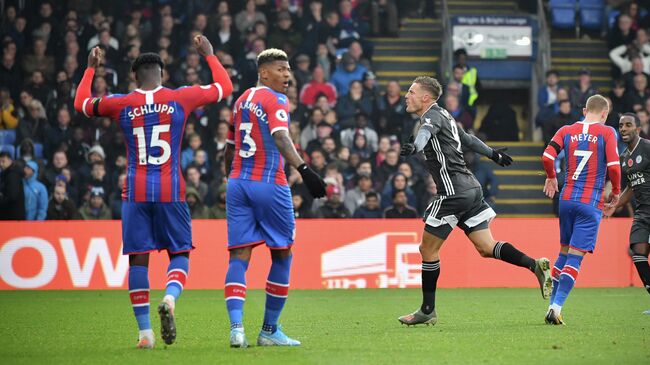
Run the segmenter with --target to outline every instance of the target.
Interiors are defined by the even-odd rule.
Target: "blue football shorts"
[[[596,242],[600,223],[602,216],[602,211],[596,207],[576,201],[560,200],[559,207],[560,235],[560,241],[561,245],[567,245],[571,248],[584,252],[593,252]]]
[[[185,202],[131,202],[123,201],[122,206],[122,226],[123,254],[133,254],[146,253],[156,250],[160,251],[164,249],[173,254],[191,251],[194,247],[192,241],[191,218],[189,208]]]

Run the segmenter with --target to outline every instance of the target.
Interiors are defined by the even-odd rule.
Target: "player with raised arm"
[[[172,344],[177,336],[174,315],[175,303],[181,293],[187,278],[189,266],[189,252],[193,249],[190,212],[185,201],[185,185],[180,164],[180,154],[186,118],[196,107],[220,101],[232,93],[232,85],[227,72],[213,53],[212,46],[205,36],[197,36],[194,40],[194,45],[205,58],[212,72],[213,83],[208,85],[185,87],[173,90],[161,86],[164,64],[159,55],[154,53],[143,53],[131,64],[138,88],[126,95],[113,95],[96,99],[91,96],[91,86],[95,70],[103,61],[104,54],[100,47],[92,48],[88,58],[88,66],[77,90],[74,103],[75,109],[88,117],[102,116],[109,117],[117,122],[124,135],[127,148],[127,179],[122,194],[122,226],[123,254],[128,254],[130,264],[128,282],[130,297],[139,330],[138,348],[153,348],[155,341],[150,321],[149,308],[149,281],[148,274],[149,252],[156,250],[167,250],[170,260],[167,272],[167,283],[164,297],[158,308],[161,321],[161,336],[166,344]]]
[[[299,156],[288,133],[289,121],[289,101],[285,94],[291,75],[286,53],[277,49],[267,49],[257,56],[259,85],[245,91],[234,104],[226,154],[226,168],[230,171],[227,188],[227,205],[228,247],[230,254],[229,266],[225,282],[225,300],[231,323],[230,342],[231,347],[248,347],[243,325],[243,308],[246,295],[246,282],[245,277],[253,247],[264,243],[271,251],[272,262],[266,285],[266,303],[263,325],[256,343],[261,346],[297,346],[301,343],[286,336],[278,325],[278,320],[288,295],[290,270],[292,258],[291,248],[294,240],[295,228],[292,199],[284,170],[285,160],[299,171],[312,196],[319,198],[325,195],[325,183]]]
[[[635,113],[626,113],[621,116],[619,123],[619,130],[622,140],[627,144],[627,148],[622,154],[620,159],[623,173],[627,179],[628,185],[621,195],[620,201],[616,204],[605,204],[605,216],[611,216],[616,209],[627,204],[634,197],[636,204],[633,223],[630,232],[629,243],[633,253],[632,259],[641,280],[646,290],[650,293],[650,266],[647,261],[650,249],[650,141],[639,136],[641,125],[641,121]],[[650,310],[646,310],[642,313],[650,315]]]
[[[592,253],[595,247],[603,206],[603,193],[607,174],[612,182],[612,190],[607,199],[608,203],[615,205],[619,200],[621,171],[617,149],[617,139],[614,129],[603,124],[609,112],[608,102],[603,96],[595,95],[589,98],[583,111],[584,120],[561,128],[556,133],[543,153],[542,160],[547,176],[543,191],[549,198],[553,198],[558,190],[554,161],[563,149],[567,160],[567,179],[560,195],[559,211],[560,233],[560,252],[552,270],[553,289],[548,310],[544,321],[549,324],[560,325],[564,324],[561,313],[562,307],[575,283],[583,258],[587,252]]]
[[[470,239],[481,256],[495,258],[530,270],[537,278],[543,298],[547,298],[551,291],[550,264],[548,259],[542,258],[535,260],[517,249],[511,243],[495,240],[492,236],[488,223],[497,215],[483,199],[481,186],[466,166],[463,156],[462,147],[467,147],[478,153],[491,158],[494,162],[502,166],[510,165],[513,159],[501,149],[492,149],[477,138],[464,132],[449,113],[438,105],[437,101],[442,93],[442,88],[436,79],[429,77],[419,77],[414,80],[405,97],[408,112],[417,114],[420,118],[414,143],[405,143],[400,154],[406,156],[423,151],[426,161],[426,165],[437,186],[437,195],[426,210],[423,218],[425,225],[421,243],[419,247],[422,259],[422,289],[423,299],[421,307],[414,312],[397,318],[401,323],[409,325],[436,323],[435,300],[437,282],[440,274],[440,260],[439,251],[452,230],[458,225]]]

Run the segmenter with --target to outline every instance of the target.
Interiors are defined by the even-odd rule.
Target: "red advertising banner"
[[[423,224],[420,220],[302,220],[298,221],[291,280],[292,289],[383,288],[420,287],[420,263],[418,250]],[[27,289],[104,289],[127,288],[128,257],[121,255],[121,227],[119,221],[72,221],[68,222],[0,222],[0,290]],[[463,232],[456,229],[441,250],[441,275],[438,287],[533,287],[537,285],[535,277],[524,269],[491,259],[481,258]],[[584,260],[577,287],[621,287],[640,284],[628,253],[628,239],[631,219],[609,219],[602,222],[595,253]],[[195,249],[190,256],[190,271],[186,289],[222,289],[228,262],[226,222],[222,220],[200,220],[192,222]],[[498,240],[510,242],[533,257],[545,256],[553,260],[557,257],[559,231],[557,219],[518,219],[498,218],[491,225],[494,237]],[[270,255],[263,245],[255,248],[247,276],[248,288],[263,288],[270,264]],[[153,288],[164,288],[166,278],[167,254],[153,252],[150,262],[150,280]]]

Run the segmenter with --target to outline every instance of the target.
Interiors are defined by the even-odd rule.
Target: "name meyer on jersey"
[[[571,135],[571,142],[582,141],[587,141],[593,143],[597,143],[598,139],[598,137],[590,134],[579,134],[575,135]]]
[[[134,109],[127,113],[128,117],[132,120],[143,115],[153,113],[159,113],[174,114],[175,108],[169,105],[165,104],[148,104],[139,107],[135,107]]]

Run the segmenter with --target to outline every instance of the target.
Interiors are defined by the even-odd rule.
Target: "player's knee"
[[[419,252],[420,252],[422,256],[426,256],[434,254],[437,254],[437,250],[433,247],[429,245],[421,244],[419,246]]]
[[[486,246],[477,246],[477,250],[481,257],[486,258],[492,257],[493,254],[491,249],[490,249]]]

